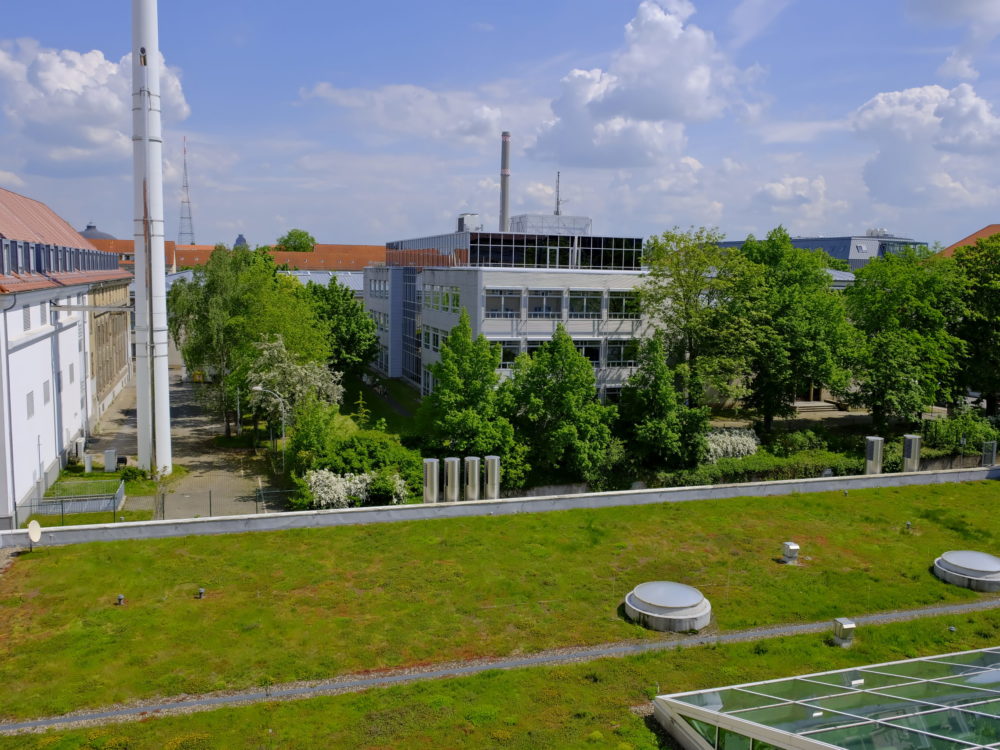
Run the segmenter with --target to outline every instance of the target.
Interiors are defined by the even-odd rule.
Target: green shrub
[[[381,505],[391,503],[393,481],[396,473],[406,482],[409,496],[407,502],[414,502],[422,496],[422,460],[420,452],[404,447],[396,435],[372,430],[361,430],[340,438],[330,436],[320,453],[309,452],[308,468],[323,469],[339,475],[372,473],[376,475],[370,487],[366,505]],[[312,502],[304,481],[297,477],[296,482],[300,489],[300,497],[292,501],[296,507],[310,507]]]
[[[863,473],[864,463],[862,458],[820,450],[805,451],[785,457],[776,456],[762,449],[754,455],[741,458],[720,459],[715,464],[707,464],[691,470],[658,473],[655,480],[659,486],[669,487],[737,483],[820,477],[828,468],[836,477]]]
[[[144,480],[148,480],[148,472],[136,466],[124,466],[119,472],[119,477],[124,481],[128,482]]]
[[[779,432],[769,436],[766,445],[767,450],[775,456],[786,457],[805,451],[828,450],[828,443],[825,437],[811,430],[799,430],[788,432]]]
[[[980,453],[984,442],[998,439],[998,431],[989,421],[972,408],[962,407],[945,419],[925,420],[923,424],[924,446],[932,448],[944,449],[952,453],[970,455]]]

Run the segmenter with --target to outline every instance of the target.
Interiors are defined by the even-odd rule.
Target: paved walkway
[[[437,679],[469,676],[490,670],[506,670],[539,666],[549,666],[679,648],[688,648],[715,644],[743,642],[801,634],[832,632],[831,621],[767,627],[710,635],[669,635],[650,641],[613,643],[581,648],[568,648],[543,651],[528,657],[485,659],[446,663],[425,667],[388,670],[376,674],[348,675],[322,681],[281,684],[265,690],[228,691],[117,706],[100,711],[88,711],[21,722],[0,723],[0,735],[44,731],[52,729],[116,723],[172,714],[201,712],[222,707],[363,691],[368,689]],[[957,615],[1000,608],[1000,597],[992,597],[962,604],[940,605],[916,609],[852,617],[857,625],[878,625],[946,615]]]
[[[187,469],[189,473],[169,486],[164,505],[164,518],[173,519],[252,513],[266,510],[257,505],[257,488],[269,488],[269,478],[255,469],[256,461],[247,451],[217,449],[208,442],[221,432],[218,417],[208,414],[198,400],[197,385],[182,381],[176,372],[172,371],[170,391],[171,405],[171,432],[174,463]],[[131,384],[121,392],[100,420],[95,436],[88,442],[88,451],[96,453],[114,447],[120,455],[129,455],[133,464],[137,451],[136,428],[135,387]]]

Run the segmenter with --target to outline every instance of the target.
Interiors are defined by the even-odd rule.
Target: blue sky
[[[783,223],[793,234],[845,234],[878,226],[922,240],[949,243],[1000,219],[1000,79],[1000,2],[993,0],[545,0],[330,3],[289,0],[279,3],[173,0],[160,7],[160,44],[169,68],[165,88],[165,198],[168,239],[177,237],[181,138],[187,136],[195,230],[198,243],[231,242],[240,231],[253,243],[268,243],[292,226],[308,229],[321,241],[372,243],[451,230],[457,213],[477,210],[488,228],[497,225],[499,132],[513,131],[512,211],[551,212],[555,172],[561,170],[566,212],[590,215],[596,232],[648,235],[675,225],[713,225],[736,239]],[[0,185],[42,200],[78,227],[90,220],[119,237],[131,232],[131,180],[128,103],[129,4],[119,0],[9,3],[0,35]]]

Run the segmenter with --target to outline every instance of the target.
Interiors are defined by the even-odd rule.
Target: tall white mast
[[[137,423],[139,466],[162,475],[172,471],[168,370],[162,170],[162,147],[159,50],[156,0],[132,0],[132,89],[134,184],[135,311]]]

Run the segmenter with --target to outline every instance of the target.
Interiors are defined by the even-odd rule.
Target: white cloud
[[[942,77],[949,79],[974,80],[979,77],[979,73],[974,66],[970,55],[960,53],[956,50],[950,54],[938,69],[937,74]]]
[[[911,18],[937,27],[944,26],[965,27],[966,37],[957,48],[952,51],[936,72],[944,79],[975,80],[980,75],[973,62],[1000,33],[1000,3],[993,0],[905,0],[904,8]]]
[[[806,143],[814,141],[827,134],[851,130],[851,123],[846,120],[773,122],[762,124],[756,129],[763,143]]]
[[[1000,5],[992,0],[905,0],[905,10],[913,17],[926,22],[937,24],[943,23],[951,25],[973,25],[985,29],[1000,29]]]
[[[801,176],[787,176],[773,182],[766,183],[756,190],[752,200],[759,205],[769,209],[783,221],[787,222],[794,218],[795,228],[811,227],[824,224],[831,216],[847,211],[848,205],[847,201],[828,198],[827,180],[821,175],[812,179]]]
[[[633,19],[625,27],[625,46],[614,56],[608,69],[572,70],[562,81],[562,93],[552,104],[553,119],[545,124],[533,153],[540,157],[571,165],[628,167],[648,165],[679,156],[686,143],[684,124],[715,119],[741,103],[749,74],[736,68],[720,50],[712,33],[687,22],[695,7],[687,0],[642,0]]]
[[[95,50],[87,52],[47,49],[31,38],[14,41],[0,41],[0,95],[5,129],[14,135],[23,164],[22,172],[55,175],[70,175],[122,169],[131,152],[131,124],[130,120],[131,68],[130,54],[115,62],[106,58],[102,52]],[[167,122],[185,119],[189,113],[177,71],[165,66],[162,70],[161,92],[164,117]]]
[[[928,86],[878,94],[858,109],[853,120],[856,131],[876,143],[878,150],[865,166],[864,177],[870,193],[879,201],[895,206],[937,204],[942,208],[982,205],[997,198],[995,174],[1000,165],[994,155],[1000,144],[1000,119],[994,114],[990,103],[978,96],[970,84],[961,84],[950,90],[937,86]]]
[[[763,32],[793,0],[742,0],[730,15],[729,24],[734,34],[732,44],[737,48],[742,46]]]
[[[494,85],[490,93],[475,91],[436,91],[425,87],[406,84],[388,85],[375,89],[352,89],[338,88],[325,81],[301,92],[302,98],[324,100],[348,111],[357,122],[376,129],[381,136],[396,139],[407,137],[427,138],[449,143],[482,145],[494,143],[503,129],[528,128],[528,122],[537,123],[545,116],[548,107],[543,101],[531,99],[518,101],[513,95],[499,94],[503,87]]]
[[[16,174],[10,171],[0,170],[0,186],[9,188],[14,187],[21,187],[26,183]]]

